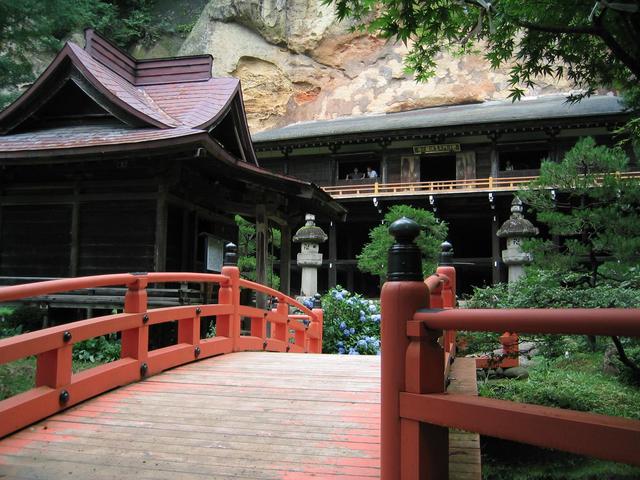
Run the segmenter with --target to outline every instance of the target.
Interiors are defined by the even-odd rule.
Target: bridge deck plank
[[[18,479],[101,478],[144,479],[268,479],[347,478],[351,480],[379,478],[379,384],[380,368],[379,357],[246,352],[226,355],[183,366],[108,393],[74,407],[0,441],[0,477]],[[479,466],[474,456],[479,449],[475,440],[464,433],[451,433],[452,463],[451,478],[461,479],[474,478]]]

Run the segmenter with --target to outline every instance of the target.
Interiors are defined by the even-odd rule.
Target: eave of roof
[[[473,104],[438,107],[395,113],[341,118],[330,120],[297,123],[282,128],[257,133],[252,136],[254,143],[258,149],[271,143],[315,141],[320,144],[351,135],[378,134],[392,136],[406,134],[406,131],[444,129],[449,128],[459,130],[487,127],[502,124],[520,124],[544,121],[548,123],[574,120],[601,119],[602,123],[609,119],[628,115],[619,98],[612,96],[594,96],[573,104],[567,103],[565,96],[556,95],[514,102],[496,101]]]

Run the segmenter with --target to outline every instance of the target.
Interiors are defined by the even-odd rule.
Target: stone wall
[[[507,98],[508,92],[507,71],[491,71],[487,62],[479,56],[456,58],[446,55],[439,59],[436,76],[426,83],[416,83],[410,74],[405,73],[402,60],[407,48],[370,35],[349,33],[349,24],[336,22],[332,6],[323,5],[321,0],[212,0],[204,9],[193,30],[180,49],[179,55],[209,53],[214,56],[214,76],[235,76],[241,79],[248,118],[253,132],[282,126],[295,122],[365,114],[391,112],[440,105],[465,103]],[[569,84],[541,82],[536,90],[527,93],[536,95],[570,90]]]

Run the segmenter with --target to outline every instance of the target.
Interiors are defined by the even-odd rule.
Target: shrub
[[[121,348],[120,341],[114,333],[109,335],[101,336],[85,340],[77,343],[73,349],[73,360],[82,362],[99,363],[107,363],[119,359]]]
[[[354,355],[367,354],[371,355],[380,353],[380,312],[379,303],[374,301],[365,299],[360,295],[349,292],[338,285],[322,297],[322,305],[324,310],[323,353],[349,354]]]

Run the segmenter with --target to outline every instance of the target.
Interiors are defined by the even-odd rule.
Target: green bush
[[[597,353],[578,353],[552,360],[536,357],[537,363],[529,368],[529,378],[525,380],[502,380],[490,381],[479,384],[479,394],[483,396],[581,411],[589,411],[600,414],[640,419],[640,392],[637,387],[621,384],[616,377],[602,373],[602,356]]]
[[[121,345],[115,334],[108,334],[110,335],[101,336],[81,341],[74,345],[73,352],[73,360],[81,362],[94,363],[106,363],[120,359]]]
[[[637,387],[621,384],[616,378],[601,372],[602,359],[599,353],[578,353],[551,360],[536,357],[537,363],[529,369],[529,378],[525,380],[502,379],[489,381],[479,384],[479,392],[482,396],[514,401],[636,419],[640,419],[640,395]],[[483,479],[496,480],[505,478],[524,480],[556,480],[635,479],[640,478],[640,469],[626,465],[594,459],[489,437],[482,437]]]
[[[475,289],[467,304],[467,308],[640,308],[640,292],[637,269],[632,268],[625,271],[626,280],[621,283],[602,283],[592,288],[581,274],[569,274],[552,270],[544,270],[529,268],[525,276],[512,285],[502,284]],[[588,344],[583,336],[547,335],[531,335],[525,339],[536,341],[542,355],[553,358],[562,356],[567,352],[577,352],[596,347],[603,350],[610,341],[602,339],[596,344]],[[621,339],[625,346],[640,345],[636,339]],[[607,271],[612,275],[617,272]]]
[[[354,355],[365,354],[380,354],[380,311],[378,302],[362,298],[359,294],[352,294],[338,285],[322,297],[322,306],[324,310],[323,345],[323,352]]]

